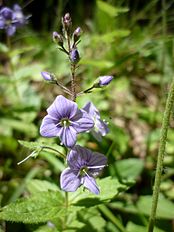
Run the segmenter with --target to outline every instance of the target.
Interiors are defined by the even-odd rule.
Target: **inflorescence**
[[[77,103],[75,102],[77,97],[83,94],[91,93],[95,88],[101,88],[108,85],[112,81],[113,77],[111,76],[101,76],[95,80],[93,85],[89,88],[81,92],[77,93],[76,88],[76,72],[77,66],[80,60],[80,57],[78,49],[78,45],[81,37],[82,31],[80,27],[77,27],[72,33],[72,22],[69,12],[62,19],[63,33],[53,32],[52,39],[58,46],[59,49],[67,55],[70,63],[71,71],[71,89],[68,88],[58,81],[55,74],[44,71],[41,74],[44,80],[50,83],[58,85],[70,98],[70,100],[61,95],[57,96],[53,103],[47,108],[47,114],[43,119],[40,129],[40,134],[45,137],[58,137],[60,140],[60,144],[65,146],[69,150],[67,156],[67,163],[69,167],[64,170],[61,174],[60,181],[61,189],[68,192],[72,192],[82,185],[93,193],[98,195],[100,191],[94,178],[99,175],[102,170],[107,164],[107,160],[106,156],[97,152],[93,152],[86,148],[76,145],[77,135],[84,132],[91,132],[98,141],[102,141],[102,136],[105,136],[109,131],[107,123],[101,119],[99,112],[92,102],[88,102],[83,108],[79,109]]]

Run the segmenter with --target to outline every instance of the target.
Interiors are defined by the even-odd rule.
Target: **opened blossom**
[[[83,110],[85,110],[93,120],[94,122],[94,126],[91,131],[92,135],[99,141],[103,140],[102,139],[102,136],[105,136],[109,131],[109,129],[107,123],[103,120],[101,119],[99,111],[97,109],[92,102],[88,102],[83,108]]]
[[[42,136],[47,137],[59,137],[61,142],[61,144],[63,144],[67,147],[68,147],[72,148],[75,144],[76,142],[77,134],[83,132],[90,130],[94,125],[94,123],[90,116],[83,110],[78,109],[78,107],[76,103],[72,101],[65,98],[65,97],[61,95],[57,97],[56,97],[55,101],[52,104],[47,110],[48,115],[45,116],[43,120],[40,128],[40,132]]]
[[[99,175],[104,167],[106,166],[107,162],[107,157],[102,154],[97,152],[93,152],[90,150],[82,147],[78,145],[76,145],[69,153],[67,157],[67,163],[69,167],[67,168],[61,173],[60,180],[61,189],[68,192],[72,192],[76,191],[78,187],[82,185],[93,193],[95,194],[99,194],[100,192],[95,180],[95,177]]]
[[[5,29],[6,32],[8,36],[12,36],[16,32],[16,28],[18,28],[26,24],[28,17],[24,16],[24,15],[21,8],[18,4],[15,4],[13,7],[13,9],[11,9],[7,7],[2,7],[0,11],[0,29]]]

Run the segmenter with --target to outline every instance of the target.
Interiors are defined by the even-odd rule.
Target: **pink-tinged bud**
[[[101,87],[108,85],[112,80],[113,78],[113,76],[100,76],[99,79],[98,85]]]
[[[41,74],[43,78],[45,81],[54,82],[56,81],[54,75],[48,72],[43,71],[42,73],[41,71]]]
[[[62,23],[63,25],[66,30],[70,28],[72,24],[71,18],[69,13],[66,13],[64,17],[62,19]]]
[[[70,53],[70,59],[73,64],[77,64],[79,62],[80,58],[79,54],[77,49],[72,49],[72,51]]]
[[[79,39],[82,33],[82,31],[80,27],[77,27],[73,34],[74,43],[75,41],[76,43]]]
[[[53,32],[53,33],[52,37],[54,42],[60,46],[62,47],[63,45],[63,36],[60,34],[56,32]]]

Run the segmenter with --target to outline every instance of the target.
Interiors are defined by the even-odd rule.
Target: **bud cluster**
[[[55,31],[54,33],[53,31],[53,41],[58,45],[60,50],[66,53],[69,57],[70,62],[74,65],[78,63],[80,59],[80,56],[78,51],[77,46],[80,41],[80,36],[81,38],[82,31],[80,27],[77,27],[72,33],[72,21],[69,13],[66,13],[64,17],[62,17],[62,28],[63,26],[62,34],[59,33]]]

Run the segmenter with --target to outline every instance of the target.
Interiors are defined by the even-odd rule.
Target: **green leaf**
[[[119,30],[115,30],[111,32],[106,33],[102,35],[97,35],[92,38],[92,41],[95,43],[103,42],[108,44],[109,43],[113,42],[116,39],[114,38],[122,37],[120,38],[128,36],[130,33],[130,31],[128,30],[121,29]]]
[[[23,146],[32,150],[43,149],[48,150],[52,152],[57,154],[59,151],[60,149],[62,152],[62,147],[56,144],[54,144],[48,145],[47,143],[39,142],[30,142],[22,140],[18,140],[19,143]]]
[[[141,173],[143,169],[144,165],[144,161],[142,159],[132,158],[128,158],[130,159],[120,160],[116,161],[115,165],[113,166],[116,168],[116,172],[120,178],[130,179],[135,180]]]
[[[41,226],[32,232],[61,232],[55,228],[54,225],[50,224],[52,223],[47,223],[47,225]]]
[[[60,192],[55,191],[53,192],[40,192],[37,194],[28,198],[19,199],[14,203],[12,203],[2,208],[0,214],[0,219],[3,220],[17,222],[30,223],[34,223],[46,222],[65,215],[64,199]]]
[[[1,126],[6,126],[7,128],[9,127],[16,130],[30,135],[30,137],[34,137],[38,134],[37,130],[38,131],[36,127],[33,123],[28,123],[28,124],[25,122],[19,120],[7,118],[3,118],[2,120],[1,118]]]
[[[97,232],[97,231],[101,232],[105,231],[103,230],[106,224],[106,222],[101,215],[97,208],[93,207],[87,209],[85,208],[80,211],[79,212],[78,217],[80,218],[80,222],[84,223],[83,231],[86,232],[88,232],[89,231],[89,227],[91,228],[90,230],[93,231]]]
[[[69,198],[71,203],[75,205],[89,206],[93,206],[97,204],[101,204],[101,203],[110,201],[111,199],[120,193],[120,192],[125,191],[129,188],[128,184],[123,184],[118,181],[118,179],[109,177],[107,177],[97,181],[97,183],[100,189],[100,194],[98,195],[96,195],[92,193],[85,189],[84,191],[83,188],[84,187],[79,188],[76,192],[70,193],[69,194]]]
[[[40,74],[40,73],[43,69],[43,65],[39,64],[31,64],[33,65],[29,65],[22,67],[21,67],[17,69],[16,70],[14,74],[14,81],[18,80],[22,80],[27,77],[33,77],[34,80],[42,80],[42,78]]]
[[[12,194],[8,200],[8,204],[9,203],[16,201],[24,192],[26,188],[26,186],[28,181],[32,181],[33,178],[40,172],[41,168],[42,167],[37,166],[39,167],[36,166],[34,167],[32,167],[29,171],[25,177],[20,183],[18,187],[16,188],[15,189]]]
[[[111,207],[114,208],[119,209],[124,212],[136,214],[143,214],[147,216],[150,216],[152,200],[152,197],[147,195],[148,196],[141,196],[138,200],[136,204],[134,203],[127,202],[127,203],[119,201],[119,202],[110,203]],[[174,203],[173,203],[161,195],[158,202],[157,213],[156,217],[160,219],[173,219],[174,217]]]
[[[169,219],[173,219],[174,217],[174,203],[165,198],[161,195],[160,196],[158,201],[157,214],[157,218]],[[141,212],[147,215],[150,215],[151,205],[152,201],[152,197],[150,196],[141,196],[138,202],[138,207]]]
[[[80,64],[87,65],[102,69],[108,68],[112,68],[114,65],[114,63],[110,61],[106,60],[96,60],[92,59],[94,60],[88,59],[81,59],[80,62]]]
[[[50,164],[53,166],[54,170],[55,173],[59,173],[59,172],[64,170],[65,168],[65,164],[64,166],[63,160],[62,162],[59,158],[58,160],[57,157],[52,155],[50,155],[50,151],[48,152],[41,151],[39,155],[42,159],[44,159]],[[57,156],[57,153],[56,154]]]
[[[121,128],[114,125],[116,124],[111,123],[110,133],[107,136],[115,142],[117,151],[121,154],[125,153],[127,149],[129,140],[129,136],[128,135],[123,129],[124,128]]]
[[[83,208],[82,207],[69,205],[67,213],[65,217],[67,218],[65,219],[67,223],[66,224],[66,229],[62,228],[63,227],[62,222],[62,218],[60,216],[58,220],[56,218],[56,222],[54,219],[54,222],[59,230],[65,232],[72,232],[81,231],[81,229],[86,225],[81,221],[83,220],[77,220],[80,218],[77,216],[79,212],[81,212]],[[61,224],[62,226],[60,226]]]
[[[59,146],[56,144],[52,144],[50,145],[46,143],[40,142],[31,142],[20,140],[17,141],[23,146],[30,149],[30,150],[34,150],[33,151],[30,155],[20,162],[18,163],[20,163],[27,160],[28,158],[32,157],[36,157],[39,155],[43,158],[47,160],[50,164],[52,164],[56,172],[58,171],[62,171],[65,167],[61,161],[62,160],[60,160],[53,156],[50,156],[50,153],[52,153],[57,156],[62,157],[64,153],[63,148],[64,147]]]
[[[45,180],[31,179],[33,180],[28,181],[27,184],[27,189],[28,189],[30,193],[35,194],[39,192],[51,190],[52,191],[59,191],[59,189],[57,185],[53,183],[51,183]]]
[[[159,74],[153,74],[155,73],[151,74],[151,73],[147,75],[146,76],[147,81],[153,84],[159,84],[159,86],[162,79],[163,78],[161,74],[157,73]],[[164,80],[165,82],[165,79]]]
[[[0,75],[0,83],[2,84],[6,83],[4,84],[8,84],[13,83],[13,80],[10,79],[9,76],[5,75]]]
[[[23,121],[30,123],[33,122],[37,115],[37,112],[33,111],[29,111],[25,112],[22,112],[18,113],[20,112],[15,112],[13,113],[14,117],[18,118]]]
[[[126,230],[128,232],[147,232],[147,227],[138,225],[133,223],[134,222],[129,221],[127,225]],[[162,230],[157,228],[154,228],[154,232],[166,232]]]
[[[41,145],[43,144],[36,142],[30,142],[22,140],[18,140],[19,143],[23,146],[32,150],[36,149],[41,148]]]
[[[6,53],[10,50],[9,49],[5,44],[1,43],[0,44],[0,52]]]
[[[98,8],[110,16],[113,17],[118,15],[118,13],[123,13],[128,11],[128,8],[118,8],[111,5],[105,2],[101,1],[97,1],[97,4]]]

